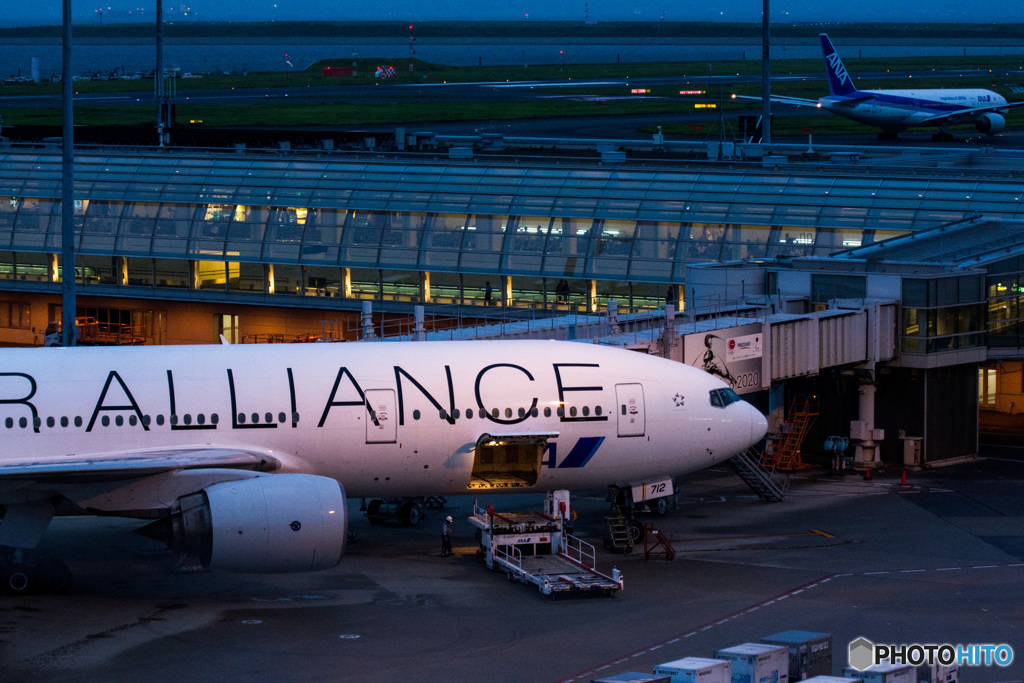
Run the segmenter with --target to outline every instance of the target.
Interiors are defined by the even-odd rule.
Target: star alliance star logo
[[[684,396],[678,392],[673,398],[673,401],[676,407],[684,407]]]

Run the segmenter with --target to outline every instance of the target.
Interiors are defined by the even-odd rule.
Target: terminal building
[[[662,320],[664,336],[649,335],[646,349],[693,363],[713,349],[713,339],[764,334],[757,378],[738,388],[786,423],[793,395],[802,391],[821,400],[816,437],[854,432],[870,449],[863,461],[900,460],[906,439],[921,439],[924,464],[973,456],[977,449],[978,410],[1017,412],[1022,401],[1024,251],[1019,160],[957,155],[870,160],[858,154],[807,155],[687,162],[661,158],[603,164],[592,158],[542,158],[355,155],[341,152],[202,152],[93,149],[77,153],[75,172],[77,315],[123,333],[128,343],[205,343],[318,338],[353,340],[411,318],[413,305],[424,307],[427,326],[574,315],[600,320],[611,310],[607,343],[626,321],[633,320],[634,348],[644,320]],[[48,323],[61,320],[61,150],[9,146],[0,153],[0,345],[41,346]],[[374,316],[368,326],[363,303],[372,303]],[[726,323],[735,331],[709,331]]]

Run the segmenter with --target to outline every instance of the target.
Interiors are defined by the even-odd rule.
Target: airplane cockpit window
[[[710,402],[713,407],[723,408],[731,404],[742,400],[736,392],[728,387],[721,389],[714,389],[709,392],[709,396]]]

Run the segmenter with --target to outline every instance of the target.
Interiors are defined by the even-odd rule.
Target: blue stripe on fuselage
[[[842,107],[847,101],[854,105],[875,103],[881,106],[892,107],[929,115],[934,114],[954,113],[963,110],[972,108],[977,105],[946,103],[928,99],[924,99],[898,95],[875,93],[868,91],[858,91],[857,95],[849,97],[831,96],[823,98]],[[862,99],[866,95],[870,95],[870,99]],[[993,106],[1000,103],[992,102]]]
[[[606,437],[584,437],[579,439],[565,458],[558,466],[558,468],[580,468],[586,465],[595,454],[603,442]]]

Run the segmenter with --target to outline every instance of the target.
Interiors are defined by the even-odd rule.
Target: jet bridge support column
[[[883,431],[874,428],[876,386],[874,380],[874,372],[870,371],[870,379],[862,381],[859,387],[859,420],[851,422],[850,438],[861,440],[855,452],[854,466],[859,469],[869,469],[879,466],[879,456],[876,446],[875,440],[884,438]]]

